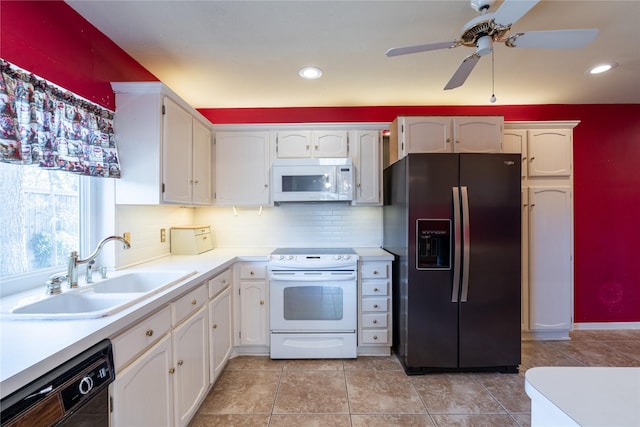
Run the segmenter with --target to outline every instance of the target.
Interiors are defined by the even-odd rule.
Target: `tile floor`
[[[640,330],[616,330],[612,331],[574,331],[570,341],[542,341],[522,343],[522,364],[519,374],[482,373],[478,374],[433,374],[421,376],[406,376],[396,357],[361,357],[355,360],[271,360],[267,357],[237,357],[230,361],[191,423],[190,427],[232,426],[309,427],[470,426],[530,426],[530,401],[524,390],[524,372],[529,368],[537,366],[640,366]]]

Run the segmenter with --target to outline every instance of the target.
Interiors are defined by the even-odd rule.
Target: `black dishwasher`
[[[112,346],[110,340],[104,340],[81,353],[44,375],[4,398],[0,402],[0,422],[3,427],[32,426],[109,426],[109,406],[108,386],[115,378]]]

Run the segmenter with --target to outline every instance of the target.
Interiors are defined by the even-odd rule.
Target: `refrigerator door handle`
[[[466,186],[461,186],[462,213],[463,233],[463,260],[462,283],[461,302],[467,302],[469,286],[469,272],[470,250],[470,228],[469,207],[468,190]]]
[[[452,187],[453,208],[454,230],[454,247],[455,249],[454,254],[453,277],[452,292],[451,303],[457,303],[460,289],[460,275],[461,241],[461,227],[460,204],[460,193],[458,187]]]

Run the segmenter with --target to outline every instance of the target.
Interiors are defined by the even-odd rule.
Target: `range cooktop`
[[[272,255],[355,255],[356,252],[351,248],[278,248],[272,252]]]

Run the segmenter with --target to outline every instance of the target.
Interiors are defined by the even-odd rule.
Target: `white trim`
[[[576,127],[580,122],[580,120],[569,120],[565,121],[504,121],[504,130],[523,129],[572,129]]]
[[[293,123],[245,124],[213,124],[213,128],[214,132],[229,131],[282,131],[305,130],[378,130],[389,130],[390,122],[341,122],[337,123],[325,122],[310,122],[308,123]]]
[[[640,329],[640,322],[594,322],[590,323],[574,323],[574,330],[609,330],[632,329]]]

